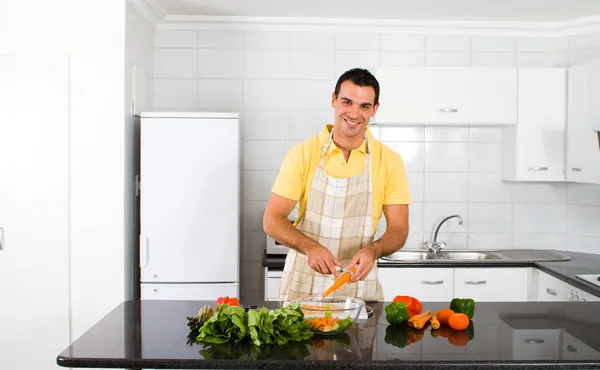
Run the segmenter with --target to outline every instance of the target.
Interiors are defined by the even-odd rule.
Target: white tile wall
[[[537,38],[472,36],[450,36],[418,34],[335,33],[317,29],[313,32],[255,31],[156,31],[154,38],[155,64],[148,75],[154,75],[153,102],[156,109],[234,110],[241,112],[244,129],[244,204],[242,268],[244,279],[243,296],[260,298],[262,287],[260,256],[265,244],[265,236],[262,230],[262,216],[272,185],[284,156],[290,146],[318,133],[325,124],[334,121],[330,101],[337,77],[348,68],[359,66],[371,69],[380,64],[411,66],[437,65],[510,66],[563,66],[600,55],[600,34],[562,38]],[[511,183],[500,180],[500,152],[501,130],[497,127],[377,127],[381,141],[400,154],[405,161],[413,204],[410,209],[410,233],[405,248],[418,248],[423,241],[431,239],[434,227],[442,218],[451,214],[460,214],[465,221],[462,226],[454,219],[444,225],[437,238],[447,241],[449,248],[556,248],[600,253],[600,186],[577,184],[561,184]],[[378,235],[382,232],[385,222],[383,218]]]

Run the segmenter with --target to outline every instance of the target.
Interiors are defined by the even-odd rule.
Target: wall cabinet
[[[375,73],[382,87],[380,95],[380,105],[376,118],[377,122],[382,125],[397,124],[460,125],[501,125],[517,123],[517,70],[513,68],[451,67],[394,67],[386,66],[378,69]]]
[[[568,68],[568,122],[566,132],[566,180],[570,182],[600,184],[600,140],[597,133],[592,130],[600,126],[600,104],[596,103],[600,100],[600,58],[580,64]]]
[[[567,85],[565,68],[542,68],[530,69],[526,68],[518,70],[518,124],[502,127],[502,152],[501,175],[503,180],[518,181],[565,181],[565,139],[566,117],[566,91]]]

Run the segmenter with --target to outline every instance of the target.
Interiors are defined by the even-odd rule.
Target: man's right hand
[[[337,278],[338,273],[338,269],[335,267],[341,267],[341,263],[336,259],[329,249],[319,244],[315,244],[306,250],[306,255],[308,259],[308,263],[311,268],[315,271],[325,275],[332,274]]]

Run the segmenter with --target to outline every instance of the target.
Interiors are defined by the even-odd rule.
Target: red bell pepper
[[[422,306],[419,300],[413,297],[409,296],[396,296],[393,300],[393,302],[404,302],[406,305],[408,309],[409,313],[409,317],[416,315],[421,313]]]
[[[217,306],[225,304],[231,306],[239,306],[239,301],[237,297],[230,298],[227,296],[223,297],[220,297],[216,300],[216,304]]]

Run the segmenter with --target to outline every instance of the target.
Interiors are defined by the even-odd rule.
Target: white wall
[[[425,34],[402,34],[306,32],[235,30],[159,30],[155,33],[154,106],[155,110],[228,110],[241,112],[245,131],[244,154],[243,289],[244,299],[256,299],[261,292],[260,281],[254,278],[261,268],[261,252],[265,245],[265,236],[262,230],[262,216],[270,190],[286,151],[294,144],[315,134],[333,119],[329,103],[336,80],[343,71],[356,66],[371,68],[380,65],[492,66],[563,67],[600,54],[600,34],[558,38],[452,36]],[[442,217],[455,213],[463,215],[466,224],[459,227],[455,221],[447,223],[439,236],[452,248],[556,248],[600,253],[600,187],[574,184],[510,184],[500,180],[500,152],[501,130],[496,127],[421,127],[380,128],[380,139],[402,155],[406,163],[413,200],[410,219],[411,231],[406,248],[417,248],[422,241],[430,239],[433,227]]]

